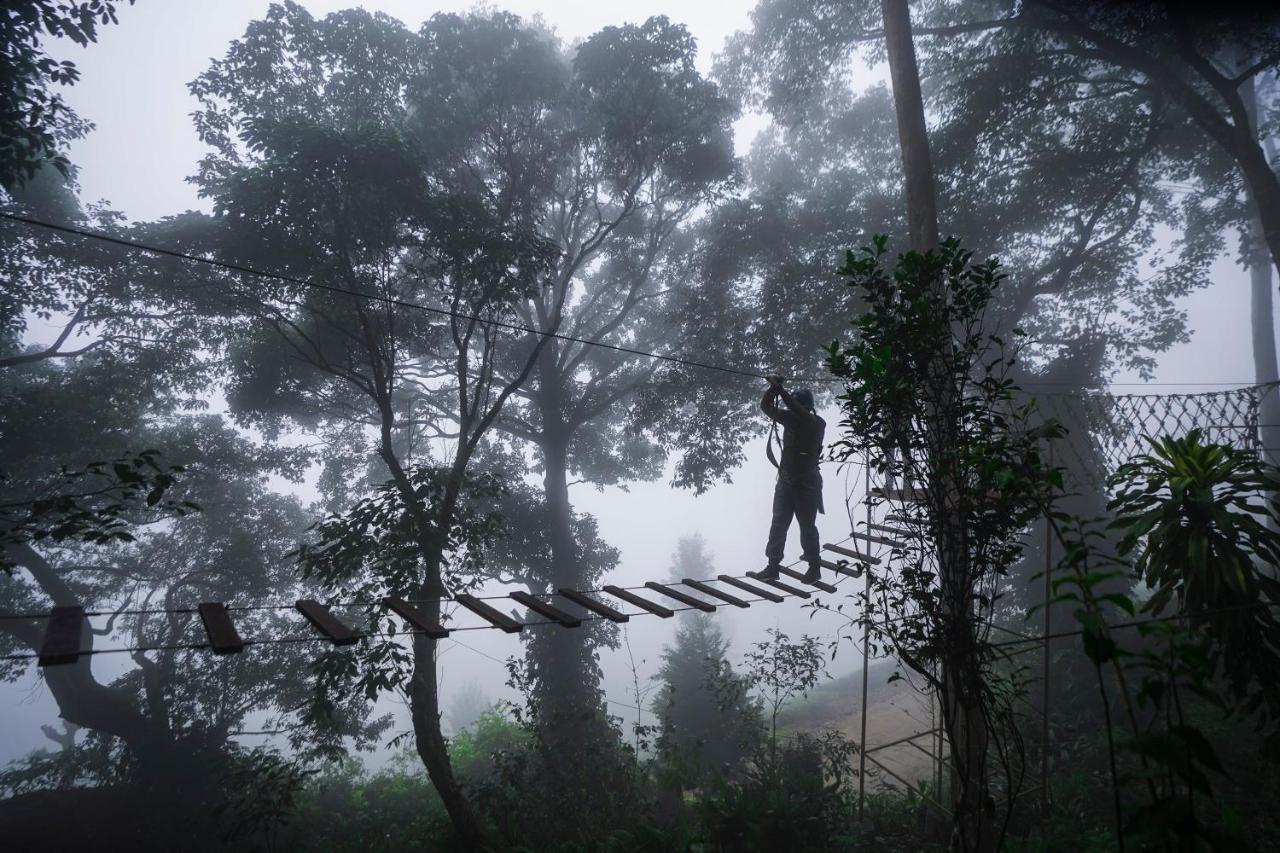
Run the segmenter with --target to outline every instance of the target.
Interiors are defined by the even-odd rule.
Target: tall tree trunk
[[[882,12],[895,106],[895,111],[903,163],[911,249],[923,253],[936,248],[940,241],[937,212],[936,189],[908,8],[905,0],[882,0]]]
[[[582,758],[583,747],[602,732],[588,732],[595,722],[604,722],[590,630],[585,626],[572,631],[540,630],[530,640],[530,654],[538,675],[534,686],[542,734],[557,764],[567,760],[571,765]],[[539,443],[544,471],[544,496],[547,513],[547,529],[553,564],[551,582],[553,587],[583,588],[588,581],[572,528],[572,509],[568,489],[568,448],[572,437],[571,426],[564,421],[560,391],[562,380],[555,365],[558,349],[548,345],[541,355],[538,400],[542,423]],[[560,768],[572,773],[572,766]]]
[[[436,653],[438,641],[420,634],[413,641],[414,665],[409,694],[416,749],[454,827],[468,851],[485,849],[485,833],[454,775],[442,731]],[[410,479],[393,448],[392,435],[394,416],[388,393],[378,399],[381,415],[381,437],[380,456],[388,467],[398,491],[413,517],[425,566],[422,582],[414,596],[425,603],[422,608],[427,619],[438,624],[444,587],[442,576],[444,542],[433,531],[450,529],[455,514],[469,457],[462,442],[455,457],[449,482],[432,519],[428,517],[419,504]]]
[[[960,484],[952,465],[959,436],[956,394],[947,365],[949,340],[937,341],[938,378],[930,419],[935,445],[925,475],[929,494],[935,496],[930,511],[938,557],[945,632],[941,661],[943,718],[949,737],[953,771],[952,783],[953,825],[951,849],[969,851],[994,850],[996,839],[987,778],[988,722],[982,699],[982,674],[972,616],[973,589],[964,532],[959,526],[957,509]],[[907,0],[882,0],[882,12],[903,164],[912,250],[925,253],[939,246],[936,191]],[[947,298],[940,279],[936,284],[939,299]]]
[[[1274,322],[1272,263],[1265,238],[1257,201],[1252,192],[1248,192],[1250,216],[1244,237],[1246,245],[1246,259],[1250,274],[1251,292],[1251,324],[1255,382],[1262,384],[1274,382],[1280,379],[1280,369],[1278,369]],[[1273,464],[1280,458],[1280,391],[1272,390],[1263,397],[1259,415],[1261,426],[1260,437],[1264,458]],[[1240,86],[1241,97],[1249,116],[1250,124],[1256,135],[1258,127],[1258,106],[1254,82],[1251,78]]]

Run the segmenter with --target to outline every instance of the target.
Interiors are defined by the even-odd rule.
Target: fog
[[[821,351],[862,309],[835,272],[845,252],[886,231],[896,252],[907,248],[900,159],[884,48],[853,43],[833,62],[825,26],[854,28],[823,4],[760,2],[299,3],[286,14],[265,2],[144,2],[121,6],[88,46],[45,34],[42,49],[80,69],[76,85],[53,87],[91,130],[58,141],[75,173],[67,188],[50,165],[6,195],[5,210],[49,222],[70,209],[81,228],[287,276],[264,280],[4,222],[4,357],[61,347],[69,322],[88,354],[0,368],[0,434],[10,507],[79,482],[57,473],[162,444],[160,462],[190,469],[124,492],[121,527],[138,539],[17,539],[17,514],[0,515],[1,544],[46,558],[67,587],[35,580],[41,570],[19,558],[0,582],[0,610],[23,614],[84,597],[95,647],[205,642],[198,618],[148,621],[133,608],[191,608],[204,600],[246,605],[242,636],[305,638],[316,630],[288,606],[299,596],[327,601],[431,600],[433,570],[477,597],[743,574],[763,569],[776,480],[760,401],[767,372],[816,389],[828,444],[846,436]],[[997,303],[998,322],[1030,329],[1027,385],[1051,393],[1174,395],[1241,388],[1262,381],[1254,344],[1266,320],[1251,320],[1251,276],[1241,256],[1247,186],[1175,105],[1166,135],[1127,172],[1108,159],[1117,141],[1067,137],[1063,163],[1085,150],[1103,163],[1075,189],[1059,174],[1037,200],[1033,179],[1010,165],[1008,189],[966,165],[960,107],[937,94],[965,79],[928,36],[918,36],[928,124],[940,175],[941,227],[981,253],[1001,254],[1014,289],[1061,260],[1106,169],[1136,201],[1133,223],[1109,207],[1097,229],[1118,229],[1118,250],[1098,235],[1068,281],[1024,302]],[[371,772],[422,771],[421,668],[434,656],[442,734],[457,738],[478,710],[499,702],[564,762],[538,776],[552,789],[604,760],[599,744],[616,736],[655,768],[663,763],[664,651],[709,617],[635,615],[610,638],[604,621],[507,633],[451,600],[440,615],[452,637],[377,637],[401,623],[369,622],[372,639],[353,646],[405,659],[353,657],[350,671],[314,669],[316,659],[342,649],[308,639],[215,658],[210,652],[98,654],[79,663],[148,719],[206,737],[201,709],[237,704],[227,755],[259,749],[293,771],[325,774],[343,749]],[[795,598],[714,609],[729,668],[741,674],[769,630],[816,637],[825,660],[817,687],[798,692],[781,718],[789,737],[833,728],[857,737],[862,661],[856,581],[830,573],[832,613]],[[4,634],[10,667],[0,689],[0,764],[16,772],[35,750],[48,750],[78,687],[51,687],[30,634]],[[387,526],[384,540],[359,538],[407,511],[388,453],[436,508],[444,492],[429,477],[461,459],[458,430],[475,437],[466,477],[494,476],[512,497],[462,489],[459,513],[507,512],[513,525],[483,546],[464,521],[430,567],[431,533]],[[11,783],[0,795],[111,786],[103,780],[148,759],[116,731],[79,730],[83,764],[41,783]],[[865,466],[824,462],[819,540],[844,544],[868,517]],[[928,722],[928,701],[885,682],[903,663],[877,645],[870,744],[896,738],[897,714]],[[290,849],[328,795],[300,778],[312,812],[237,826],[225,849]],[[411,838],[368,849],[468,849],[472,844],[444,790]],[[500,799],[484,780],[461,787],[506,844],[515,843],[502,811],[536,822],[539,806]],[[414,310],[407,303],[498,319],[530,332],[479,332],[454,354],[448,318]],[[1274,62],[1256,72],[1263,137],[1277,133],[1280,93]],[[378,14],[329,44],[306,22],[354,8]],[[489,427],[458,419],[457,377],[476,383],[479,416],[509,387]],[[400,69],[397,51],[446,13],[420,69]],[[1019,611],[1041,601],[1038,581],[1021,561],[1008,583]],[[342,294],[289,289],[303,279],[373,294],[357,317]],[[680,67],[678,31],[639,28],[657,15],[695,39],[691,70]],[[417,201],[396,168],[458,203]],[[691,576],[676,552],[699,536],[707,559]],[[1034,114],[1007,92],[1011,134],[1031,125]],[[678,807],[636,782],[635,803],[656,798],[655,825]],[[660,69],[631,88],[620,84],[627,61]],[[49,823],[26,810],[0,819],[6,831]],[[804,570],[798,529],[790,526],[784,561]],[[328,729],[304,709],[327,684]],[[620,224],[591,234],[590,203]],[[311,114],[282,100],[312,97],[308,72],[320,82]],[[958,3],[959,12],[1005,14],[1002,4]],[[367,365],[358,353],[378,333],[388,342]],[[508,29],[479,24],[507,11],[521,19]],[[879,4],[857,4],[856,20],[877,22]],[[580,702],[597,690],[611,723]],[[501,612],[532,621],[514,601],[490,601]],[[712,790],[707,780],[675,788],[687,798]],[[569,504],[560,517],[555,452]],[[871,781],[875,791],[902,789],[887,774]],[[360,610],[333,610],[362,631]],[[521,748],[503,740],[492,766]],[[637,25],[603,47],[600,33]],[[369,500],[390,513],[358,519]],[[1002,132],[988,115],[975,136]]]

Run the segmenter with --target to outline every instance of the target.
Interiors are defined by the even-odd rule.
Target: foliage
[[[766,629],[767,639],[755,643],[744,655],[744,673],[750,684],[760,695],[770,715],[770,748],[776,748],[778,716],[787,703],[798,696],[807,695],[825,672],[826,659],[819,638],[803,634],[799,640],[793,642],[787,634],[775,628]]]
[[[336,594],[375,601],[387,596],[409,597],[424,583],[421,532],[397,485],[387,481],[344,513],[330,515],[313,525],[313,539],[300,545],[295,554],[304,578],[312,578]],[[495,477],[475,476],[463,485],[464,500],[446,528],[440,527],[434,507],[441,501],[452,475],[448,469],[422,466],[408,472],[414,498],[433,525],[428,534],[441,543],[443,552],[450,557],[449,586],[465,592],[476,584],[476,571],[485,555],[485,550],[502,532],[503,518],[491,506],[506,490]]]
[[[42,494],[16,502],[0,503],[0,570],[11,572],[16,564],[3,550],[6,546],[22,544],[54,544],[72,541],[101,545],[135,541],[130,529],[138,510],[144,508],[180,517],[200,508],[190,501],[166,499],[165,494],[175,484],[175,476],[183,472],[182,466],[160,466],[158,451],[146,450],[105,462],[91,462],[78,469],[62,468],[54,482],[49,484]]]
[[[658,715],[657,760],[671,779],[679,786],[697,788],[717,777],[735,778],[741,765],[754,751],[761,739],[763,724],[759,703],[750,697],[747,676],[736,673],[726,657],[727,644],[714,620],[704,614],[689,614],[677,629],[674,644],[663,649],[663,662],[658,674],[661,683],[652,703]]]
[[[852,320],[852,339],[828,346],[828,368],[843,381],[841,435],[832,448],[837,458],[847,460],[863,456],[889,490],[866,498],[871,506],[888,502],[907,530],[893,572],[872,572],[869,592],[860,595],[859,620],[877,648],[893,654],[942,698],[943,718],[957,772],[953,791],[954,823],[961,845],[974,850],[984,835],[1002,835],[1010,813],[1008,805],[998,829],[991,827],[989,759],[995,758],[1008,791],[1016,791],[1023,777],[1023,760],[1012,704],[1020,686],[997,672],[1002,653],[987,637],[1011,571],[1024,554],[1025,531],[1062,487],[1062,474],[1048,463],[1047,447],[1064,434],[1060,424],[1036,415],[1034,401],[1024,401],[1010,376],[1024,332],[1013,330],[1015,342],[1007,344],[990,312],[1004,277],[996,260],[977,264],[953,237],[932,252],[899,254],[892,275],[883,268],[888,239],[880,235],[858,252],[848,251],[842,270],[867,310]]]
[[[1276,471],[1241,451],[1207,442],[1198,430],[1185,436],[1150,439],[1151,451],[1120,467],[1109,481],[1117,493],[1109,508],[1117,515],[1107,527],[1123,531],[1118,556],[1109,554],[1101,531],[1056,512],[1053,517],[1066,548],[1060,576],[1053,581],[1055,600],[1074,602],[1086,656],[1094,663],[1104,707],[1117,832],[1142,844],[1245,849],[1238,819],[1214,802],[1227,773],[1214,740],[1207,736],[1192,703],[1197,700],[1223,718],[1252,713],[1267,702],[1274,726],[1275,621],[1269,606],[1275,602],[1275,583],[1254,561],[1274,562],[1277,552],[1276,533],[1265,524],[1276,515],[1270,497]],[[1134,623],[1140,641],[1122,644],[1107,616],[1117,611],[1133,620],[1140,610],[1147,618]],[[1124,720],[1127,738],[1116,744],[1111,723],[1112,710],[1104,668],[1114,676],[1115,702]],[[1112,582],[1118,579],[1145,580],[1152,596],[1141,604]],[[1122,773],[1124,758],[1133,766]]]
[[[74,63],[50,58],[40,44],[44,35],[68,39],[83,47],[97,40],[98,27],[117,22],[114,0],[87,0],[83,2],[59,2],[55,0],[18,0],[8,3],[0,19],[0,147],[0,186],[8,190],[31,178],[43,164],[50,163],[64,175],[70,175],[71,165],[62,150],[69,141],[84,135],[92,126],[77,116],[57,92],[50,92],[50,86],[73,85],[81,76]]]
[[[1075,602],[1075,617],[1081,628],[1084,652],[1095,667],[1104,714],[1116,830],[1122,846],[1126,838],[1147,845],[1182,847],[1206,843],[1219,850],[1238,847],[1231,834],[1206,823],[1196,803],[1197,795],[1212,800],[1212,777],[1225,772],[1215,749],[1184,713],[1184,694],[1199,697],[1222,711],[1229,711],[1212,686],[1213,667],[1206,636],[1195,627],[1155,621],[1136,625],[1143,642],[1135,647],[1120,643],[1107,618],[1114,608],[1134,616],[1137,607],[1128,592],[1116,591],[1112,581],[1129,573],[1129,566],[1106,553],[1104,535],[1089,524],[1054,513],[1052,517],[1065,552],[1052,585],[1054,602]],[[1127,739],[1117,742],[1113,705],[1122,716]],[[1121,759],[1132,755],[1135,767],[1122,773]],[[1111,696],[1104,668],[1114,677],[1115,697]]]
[[[856,812],[856,773],[850,770],[850,760],[857,748],[833,731],[818,737],[800,735],[770,749],[758,751],[741,781],[729,782],[721,779],[705,790],[696,807],[709,841],[716,849],[751,851],[791,851],[853,849]]]
[[[1274,607],[1280,604],[1280,585],[1269,569],[1280,564],[1280,508],[1275,499],[1280,472],[1257,459],[1251,452],[1206,441],[1199,429],[1184,436],[1149,439],[1151,451],[1118,468],[1109,482],[1120,489],[1107,508],[1117,516],[1110,526],[1123,532],[1119,554],[1134,557],[1133,569],[1153,593],[1141,610],[1156,617],[1172,612],[1187,616],[1192,626],[1204,629],[1215,642],[1215,663],[1225,672],[1238,699],[1253,694],[1246,708],[1255,709],[1265,701],[1273,720],[1280,715],[1280,626]]]

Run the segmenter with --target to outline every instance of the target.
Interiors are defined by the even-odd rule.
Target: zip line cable
[[[542,330],[521,324],[491,319],[386,296],[362,293],[338,286],[156,246],[92,230],[50,222],[1,210],[0,217],[32,227],[37,227],[120,246],[126,248],[208,265],[234,272],[251,275],[320,290],[474,322],[516,332],[520,332],[667,362],[751,378],[766,379],[770,375],[763,372],[711,364],[668,354],[656,353],[611,343]],[[1209,381],[1135,382],[1107,383],[1108,387],[1199,386],[1240,386],[1253,384],[1254,380],[1213,380]],[[1045,381],[1030,379],[1020,385],[1029,386],[1087,388],[1092,386],[1080,383]],[[812,383],[843,381],[833,376],[802,380]]]
[[[137,250],[213,266],[231,271],[384,303],[398,307],[412,309],[500,328],[584,345],[600,347],[621,353],[752,378],[766,379],[769,374],[719,365],[714,365],[670,355],[650,352],[615,344],[581,338],[561,333],[541,330],[521,324],[492,319],[380,295],[363,293],[332,285],[170,249],[158,247],[92,230],[53,223],[0,210],[0,217],[30,226],[43,228]]]

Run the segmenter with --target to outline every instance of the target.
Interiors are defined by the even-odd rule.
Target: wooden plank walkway
[[[531,621],[505,613],[478,596],[458,592],[449,599],[487,622],[485,626],[516,634],[531,624],[554,624],[565,630],[580,627],[584,619],[601,618],[625,624],[634,616],[648,614],[670,619],[677,611],[624,587],[604,585],[599,591],[641,609],[642,614],[624,612],[595,597],[596,590],[582,591],[565,587],[540,596],[521,590],[488,598],[514,601],[547,622]],[[805,583],[803,573],[788,567],[780,567],[779,572],[800,585],[765,579],[750,571],[744,576],[721,574],[709,579],[683,578],[677,583],[646,582],[643,587],[690,609],[713,614],[720,605],[748,609],[753,601],[781,603],[788,598],[811,599],[813,589],[836,594],[839,588],[821,579]],[[334,614],[332,608],[380,606],[400,617],[411,632],[436,640],[448,638],[453,630],[430,618],[413,602],[389,595],[377,602],[322,603],[313,599],[300,599],[292,605],[323,638],[338,646],[351,645],[371,635],[357,630]],[[80,648],[87,617],[81,606],[52,607],[38,656],[39,667],[72,663],[94,650]],[[233,608],[222,602],[201,602],[196,608],[208,643],[190,648],[208,648],[218,655],[241,653],[247,645],[273,642],[270,638],[244,640],[232,617]],[[823,559],[819,565],[845,577],[861,578],[862,567]],[[824,549],[867,563],[879,563],[879,558],[838,545],[824,544]],[[880,544],[897,543],[884,537],[856,533],[853,537]],[[550,602],[556,595],[572,606],[568,611]],[[881,525],[879,529],[887,533],[907,532]]]

